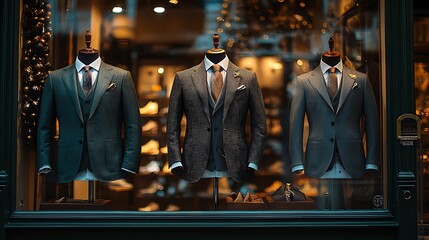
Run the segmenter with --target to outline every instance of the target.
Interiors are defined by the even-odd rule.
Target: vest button
[[[329,140],[332,142],[335,140],[332,138]]]
[[[209,128],[207,128],[207,131],[210,132],[212,130]]]
[[[334,126],[335,124],[336,123],[332,121],[331,124],[331,126]]]
[[[79,144],[82,144],[82,140],[79,140]]]

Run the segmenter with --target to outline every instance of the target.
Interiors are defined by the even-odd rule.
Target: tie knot
[[[336,68],[334,67],[332,67],[329,69],[330,73],[335,73],[336,72]]]
[[[90,70],[91,67],[89,66],[84,66],[84,69],[86,72]]]
[[[212,66],[214,71],[217,72],[215,71],[220,71],[221,69],[220,65],[216,64],[215,64]]]

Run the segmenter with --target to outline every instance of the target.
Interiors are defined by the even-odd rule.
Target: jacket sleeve
[[[181,85],[180,79],[179,75],[176,74],[173,84],[170,96],[169,102],[169,106],[167,122],[167,136],[168,156],[169,166],[176,162],[181,162],[181,149],[180,142],[181,124],[181,120],[183,116],[183,101]]]
[[[370,82],[368,78],[365,78],[364,95],[364,105],[365,123],[366,145],[367,153],[366,160],[367,160],[366,164],[372,164],[379,165],[379,151],[380,147],[379,130],[379,116],[376,101],[372,87]]]
[[[122,93],[122,106],[124,125],[125,130],[124,151],[124,155],[122,168],[133,172],[137,172],[140,164],[140,153],[142,137],[141,127],[141,123],[138,104],[138,100],[136,92],[132,78],[130,72],[127,71],[125,75],[123,80]]]
[[[262,160],[263,149],[264,149],[267,136],[267,128],[266,121],[265,110],[261,88],[260,87],[255,73],[254,72],[251,84],[250,93],[249,99],[251,127],[251,139],[249,153],[248,162],[253,163],[260,167]]]
[[[290,167],[291,169],[296,166],[303,164],[303,131],[305,112],[305,97],[302,84],[298,75],[296,80],[296,84],[294,89],[292,101],[291,106],[290,118],[289,135],[290,147],[289,145],[290,157]]]
[[[43,167],[51,166],[51,153],[52,143],[54,131],[54,125],[56,116],[55,111],[55,103],[53,89],[53,84],[51,75],[49,75],[45,83],[41,101],[41,107],[39,115],[38,129],[37,136],[37,152],[38,168],[39,170]]]

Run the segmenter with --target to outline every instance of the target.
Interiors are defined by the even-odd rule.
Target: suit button
[[[329,140],[332,142],[335,140],[332,138]]]
[[[82,129],[84,126],[82,122],[81,125]]]
[[[79,140],[79,144],[82,144],[82,140]]]
[[[210,132],[212,130],[209,128],[207,128],[207,131]]]
[[[331,126],[334,126],[335,124],[336,123],[332,121],[331,124]]]

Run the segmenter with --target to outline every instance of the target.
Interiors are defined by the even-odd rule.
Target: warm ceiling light
[[[162,7],[158,6],[160,7],[155,7],[154,9],[154,13],[155,12],[160,14],[165,12],[165,8],[163,7]]]
[[[176,4],[178,3],[178,0],[169,0],[169,3]]]
[[[118,6],[116,6],[112,8],[112,12],[115,13],[121,13],[123,11],[122,7]]]

